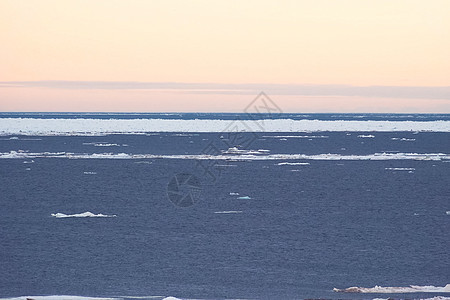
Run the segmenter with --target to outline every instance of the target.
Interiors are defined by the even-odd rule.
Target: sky
[[[219,112],[240,112],[263,90],[284,112],[421,112],[450,113],[450,0],[340,0],[291,1],[287,0],[223,0],[95,0],[0,0],[0,111],[46,111]]]

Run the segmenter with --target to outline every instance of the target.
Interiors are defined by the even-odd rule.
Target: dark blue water
[[[413,298],[437,296],[434,294],[335,294],[332,288],[416,285],[445,286],[450,280],[450,216],[445,213],[450,210],[450,162],[444,161],[389,160],[385,161],[305,161],[311,165],[278,165],[279,161],[210,161],[216,178],[209,177],[194,159],[150,159],[146,160],[35,158],[33,163],[24,163],[27,159],[0,159],[0,296],[40,295],[131,296],[159,295],[206,299],[248,298],[256,299],[341,298],[371,299],[376,297]],[[162,133],[150,135],[111,135],[99,137],[3,137],[0,141],[0,152],[18,151],[43,152],[162,154],[200,154],[212,142],[225,151],[227,147],[218,133],[188,134]],[[376,138],[357,138],[362,133],[324,132],[327,138],[291,139],[269,138],[283,133],[259,133],[249,149],[266,149],[272,153],[294,153],[315,154],[328,153],[365,155],[380,152],[449,153],[450,133],[372,133]],[[194,175],[201,183],[195,205],[179,208],[168,199],[167,188],[173,176],[180,173]],[[77,214],[87,211],[118,216],[109,218],[54,218],[51,213]],[[385,168],[415,168],[412,172],[387,170]],[[100,147],[94,143],[110,143],[116,146]],[[407,138],[415,141],[399,141],[391,138]],[[218,214],[223,211],[239,211],[239,213]],[[252,199],[237,199],[247,195]]]

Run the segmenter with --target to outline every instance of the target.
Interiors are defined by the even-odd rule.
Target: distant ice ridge
[[[89,159],[181,159],[206,160],[250,161],[251,160],[329,160],[331,161],[346,160],[350,161],[355,160],[373,160],[377,161],[386,160],[420,160],[443,161],[450,160],[450,154],[438,153],[377,153],[365,155],[347,155],[327,153],[328,154],[315,154],[311,155],[305,154],[267,154],[266,150],[258,150],[256,151],[246,150],[242,153],[231,153],[226,151],[222,154],[218,155],[196,154],[164,155],[147,154],[107,153],[89,153],[51,152],[44,152],[32,153],[21,150],[21,151],[0,152],[0,159],[24,159],[47,158]]]
[[[386,287],[376,286],[372,288],[356,287],[352,287],[341,289],[334,288],[333,291],[337,292],[356,293],[450,293],[450,284],[448,284],[444,287],[428,286],[421,286],[411,285],[407,287]]]
[[[200,132],[234,132],[238,131],[249,132],[322,132],[326,131],[339,132],[345,131],[364,132],[382,132],[405,131],[419,132],[423,131],[438,132],[450,132],[450,121],[361,121],[346,121],[342,120],[336,121],[312,120],[275,119],[261,120],[207,120],[139,119],[44,119],[22,118],[0,118],[0,135],[33,135],[37,136],[56,135],[86,135],[84,136],[111,134],[139,134],[151,132],[181,132],[185,133]]]
[[[76,217],[74,218],[92,217],[116,217],[116,215],[112,215],[96,214],[93,213],[88,211],[88,212],[81,213],[77,214],[72,214],[70,215],[62,213],[52,213],[51,215],[52,217],[61,218],[71,218]]]

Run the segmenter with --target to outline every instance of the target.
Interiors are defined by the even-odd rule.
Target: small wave
[[[281,163],[276,164],[280,166],[283,165],[310,165],[310,163],[302,162],[292,162],[294,163],[288,162],[279,162]]]
[[[95,175],[98,173],[96,172],[86,171],[84,172],[83,173],[83,174],[90,175]]]
[[[234,214],[243,213],[243,211],[217,211],[213,213],[217,214]]]
[[[388,287],[376,286],[372,288],[356,287],[352,287],[341,289],[334,288],[333,291],[337,292],[354,293],[450,293],[450,284],[448,284],[444,287],[428,286],[423,286],[411,285],[407,287]]]
[[[70,218],[77,217],[75,218],[90,217],[116,217],[116,215],[112,215],[96,214],[93,213],[88,211],[88,212],[81,213],[77,214],[72,214],[70,215],[62,213],[52,213],[51,216],[58,218]]]
[[[237,199],[242,200],[249,200],[252,198],[248,196],[240,196],[242,197],[238,197]]]
[[[358,138],[373,138],[376,136],[372,135],[358,135]]]

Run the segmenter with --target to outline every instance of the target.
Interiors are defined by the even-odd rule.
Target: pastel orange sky
[[[444,0],[419,1],[415,0],[341,0],[295,1],[257,0],[238,1],[112,0],[46,0],[32,1],[0,0],[0,111],[240,111],[259,92],[252,87],[241,93],[233,84],[259,84],[283,110],[293,112],[450,112],[450,1]],[[409,92],[392,95],[377,90],[360,93],[357,87],[411,87]],[[151,88],[106,88],[98,82],[116,82],[120,85],[129,82],[155,83]],[[165,88],[157,83],[200,83],[200,88]],[[41,81],[72,81],[73,85],[40,84]],[[346,85],[345,93],[339,90],[333,95],[329,86]],[[291,85],[314,86],[314,93],[310,93]],[[208,90],[206,83],[221,84],[220,89]],[[278,90],[273,87],[278,84],[287,85]],[[415,92],[418,87],[423,89],[418,97]],[[83,82],[94,82],[87,89]]]

